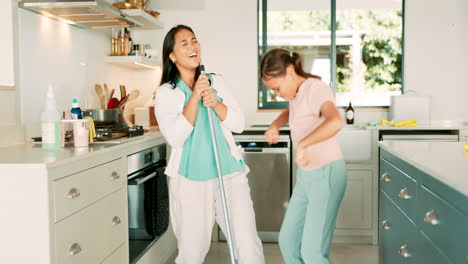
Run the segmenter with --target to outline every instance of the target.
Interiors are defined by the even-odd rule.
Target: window
[[[347,106],[350,100],[355,107],[388,107],[390,100],[390,95],[398,95],[402,93],[403,75],[403,51],[402,47],[403,27],[403,0],[382,0],[378,1],[368,0],[259,0],[259,61],[264,53],[273,48],[283,48],[300,53],[303,58],[303,65],[305,70],[322,77],[323,81],[331,85],[335,93],[337,106]],[[260,79],[258,109],[278,109],[285,108],[287,104],[282,98],[277,97],[263,85]]]

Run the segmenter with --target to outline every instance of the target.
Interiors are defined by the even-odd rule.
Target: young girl
[[[273,49],[266,53],[261,62],[261,77],[266,86],[279,96],[289,101],[289,109],[285,110],[270,126],[265,135],[270,144],[276,143],[279,135],[279,128],[289,123],[291,130],[291,135],[295,152],[295,160],[298,166],[297,181],[282,226],[279,237],[279,244],[286,264],[326,264],[330,263],[329,254],[337,213],[345,191],[347,174],[341,152],[337,144],[335,136],[343,126],[343,120],[335,105],[332,91],[319,77],[305,72],[302,67],[302,61],[300,55],[283,49]]]
[[[161,84],[156,94],[155,111],[161,132],[171,147],[171,154],[165,173],[169,176],[170,208],[171,223],[178,243],[178,255],[175,263],[188,264],[202,264],[210,246],[212,230],[215,220],[225,232],[224,216],[218,183],[218,178],[207,111],[209,106],[215,113],[213,120],[217,137],[219,157],[222,171],[236,254],[240,264],[264,264],[262,244],[257,234],[253,205],[250,195],[250,190],[246,176],[249,171],[236,147],[231,131],[241,133],[244,128],[244,118],[235,99],[231,96],[222,77],[218,75],[201,75],[199,69],[201,53],[200,46],[191,28],[180,24],[170,30],[165,37],[163,45],[163,70]]]

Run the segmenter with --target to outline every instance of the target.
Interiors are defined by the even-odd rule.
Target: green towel
[[[203,104],[202,99],[199,105],[194,128],[192,132],[185,142],[179,169],[179,174],[191,180],[198,181],[207,181],[218,177],[211,133],[208,116],[207,117],[208,110]],[[211,113],[218,146],[219,159],[221,167],[221,172],[223,176],[237,172],[241,172],[245,170],[245,163],[241,160],[236,160],[232,154],[228,143],[223,133],[220,121],[213,109]],[[185,95],[185,101],[184,106],[187,104],[192,94],[191,90],[183,81],[179,79],[176,85]],[[212,83],[212,76],[208,74],[208,77]],[[223,100],[218,97],[219,102]]]

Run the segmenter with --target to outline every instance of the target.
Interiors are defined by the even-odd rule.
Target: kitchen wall
[[[46,88],[49,83],[55,84],[59,107],[63,109],[68,109],[73,98],[78,98],[83,106],[95,107],[94,84],[106,82],[114,89],[120,84],[126,84],[129,90],[142,89],[141,105],[145,103],[159,82],[160,71],[137,71],[127,70],[104,62],[104,58],[109,52],[110,30],[84,30],[72,27],[21,9],[18,15],[18,42],[19,52],[18,89],[21,96],[21,118],[14,117],[11,123],[24,123],[27,127],[27,137],[37,135]],[[249,124],[270,122],[278,113],[257,112],[257,1],[247,0],[231,1],[209,0],[200,0],[189,2],[181,0],[161,0],[150,3],[153,9],[160,9],[165,28],[161,30],[141,31],[134,34],[136,40],[143,40],[152,44],[154,49],[160,52],[163,38],[168,29],[180,23],[192,26],[201,42],[203,51],[203,59],[208,71],[223,74],[230,85],[233,93],[239,100],[247,118]],[[468,95],[464,78],[468,69],[467,57],[468,53],[468,17],[463,16],[463,10],[468,10],[468,4],[465,0],[433,1],[428,6],[424,0],[407,0],[406,20],[406,63],[405,67],[406,87],[423,95],[431,95],[433,102],[432,119],[468,119],[468,107],[464,100]],[[9,94],[2,92],[0,99],[0,106],[9,106],[3,112],[10,111],[17,115],[15,99],[19,92]],[[356,122],[379,119],[388,115],[384,112],[357,112]]]
[[[111,29],[90,29],[86,30],[71,26],[25,10],[19,9],[19,51],[20,76],[22,119],[26,127],[26,138],[40,135],[40,119],[48,84],[53,84],[59,110],[66,111],[71,108],[71,103],[74,98],[78,99],[82,108],[98,108],[94,87],[95,83],[107,83],[110,89],[117,88],[116,95],[120,95],[118,89],[119,84],[125,84],[128,92],[138,88],[142,93],[138,99],[141,105],[145,104],[151,96],[159,81],[161,71],[153,70],[135,71],[106,63],[105,58],[110,52],[110,43]]]
[[[18,144],[24,142],[23,128],[20,121],[20,110],[18,86],[18,79],[19,77],[17,68],[18,64],[15,59],[18,57],[18,49],[15,44],[18,38],[17,29],[17,24],[12,22],[17,19],[17,9],[14,1],[4,1],[0,10],[0,32],[2,32],[2,37],[0,43],[0,114],[0,146],[6,146]]]
[[[468,97],[468,87],[466,79],[468,71],[468,28],[468,17],[466,13],[468,9],[468,0],[452,0],[448,1],[438,0],[429,2],[422,0],[407,0],[406,29],[406,58],[405,69],[406,89],[415,90],[418,94],[431,96],[432,102],[431,118],[436,120],[451,119],[468,119],[468,105],[466,101]]]
[[[444,1],[440,0],[432,1],[430,6],[423,0],[407,0],[406,13],[406,63],[405,67],[406,89],[415,90],[418,94],[431,96],[433,101],[432,116],[435,120],[452,119],[468,119],[468,106],[464,101],[468,94],[465,83],[463,79],[468,71],[468,52],[466,48],[468,39],[468,17],[462,13],[468,9],[468,2],[464,0],[458,0]],[[240,102],[250,124],[270,122],[278,113],[257,112],[257,28],[257,2],[249,0],[229,1],[205,0],[204,8],[193,10],[169,9],[161,9],[161,19],[166,23],[165,31],[177,24],[182,23],[192,26],[201,42],[203,50],[203,58],[208,71],[222,73],[230,84],[233,92]],[[386,112],[357,112],[356,119],[357,123],[389,117]],[[167,3],[183,5],[183,1],[163,0],[154,3],[152,7],[166,7]],[[282,2],[278,2],[271,7],[286,8]],[[293,1],[287,5],[294,9],[295,4],[304,1]],[[369,1],[361,0],[362,6],[368,6]],[[395,0],[391,5],[399,4]],[[314,5],[320,3],[313,0]]]

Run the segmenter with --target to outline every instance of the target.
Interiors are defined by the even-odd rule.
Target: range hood
[[[121,13],[119,10],[103,0],[63,0],[59,1],[55,0],[25,0],[19,3],[20,7],[48,17],[53,18],[72,25],[82,28],[122,27],[143,26],[141,23],[136,20]]]

